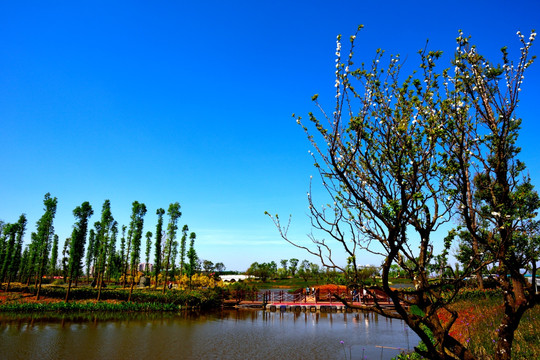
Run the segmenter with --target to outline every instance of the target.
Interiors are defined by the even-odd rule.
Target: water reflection
[[[292,359],[326,359],[344,358],[345,353],[353,359],[389,359],[400,351],[375,347],[383,346],[407,349],[417,344],[418,338],[406,329],[402,321],[380,317],[376,314],[364,312],[351,313],[273,312],[254,310],[222,310],[213,312],[149,313],[91,313],[35,315],[21,314],[0,314],[0,353],[3,359],[34,358],[80,358],[85,360],[111,358],[120,359],[172,358],[193,359],[271,359],[279,358]]]

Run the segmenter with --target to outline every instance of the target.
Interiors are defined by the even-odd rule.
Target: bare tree
[[[400,75],[403,63],[398,55],[390,57],[384,66],[383,50],[378,50],[372,63],[354,68],[353,57],[356,34],[350,37],[350,51],[342,58],[341,35],[337,40],[335,111],[331,114],[326,113],[314,95],[313,99],[321,111],[322,119],[310,113],[308,125],[293,114],[306,133],[315,150],[313,157],[326,193],[320,201],[327,205],[318,206],[310,190],[307,195],[314,232],[310,236],[314,246],[303,245],[287,237],[288,224],[282,224],[278,215],[271,217],[285,240],[319,258],[323,266],[348,273],[352,285],[363,284],[356,258],[364,251],[381,256],[384,260],[381,267],[382,285],[369,288],[370,293],[380,289],[391,299],[396,311],[389,311],[375,300],[372,310],[385,316],[401,318],[420,336],[428,351],[417,350],[420,354],[430,359],[475,358],[466,345],[451,336],[449,332],[458,315],[450,306],[464,277],[477,274],[496,259],[500,265],[501,287],[504,291],[505,317],[497,344],[497,358],[509,359],[513,335],[523,311],[536,302],[520,272],[524,263],[533,260],[526,255],[530,240],[524,226],[509,235],[508,220],[515,216],[514,226],[525,220],[530,225],[538,207],[536,194],[527,179],[520,181],[518,175],[523,169],[515,159],[518,122],[512,120],[524,71],[531,63],[528,52],[535,33],[523,46],[519,62],[514,68],[503,48],[503,68],[497,71],[483,59],[460,33],[452,69],[436,70],[442,51],[420,50],[420,70],[407,77]],[[445,239],[442,253],[436,254],[434,242],[442,225],[456,218],[463,222],[473,238],[474,256],[459,275],[450,267],[444,268],[448,251],[458,231],[452,230]],[[389,287],[389,274],[397,266],[413,280],[414,290],[396,290]],[[428,280],[434,263],[452,276],[434,282]],[[337,243],[348,256],[346,266],[332,254]],[[481,254],[478,246],[494,240],[488,255]],[[437,315],[443,311],[450,313],[450,321],[442,323]],[[499,91],[499,74],[506,80],[507,92]],[[517,192],[528,193],[526,201],[517,201]],[[510,291],[521,294],[514,298]],[[320,238],[319,234],[326,236],[330,241]],[[480,134],[482,127],[489,133]]]

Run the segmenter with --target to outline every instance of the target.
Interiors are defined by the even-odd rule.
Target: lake
[[[257,310],[225,310],[211,312],[183,312],[176,314],[159,313],[143,314],[119,314],[115,313],[42,316],[7,314],[0,314],[0,353],[2,359],[138,359],[356,359],[390,359],[402,350],[412,349],[420,339],[399,320],[388,319],[373,313],[361,312],[344,313],[276,312]]]

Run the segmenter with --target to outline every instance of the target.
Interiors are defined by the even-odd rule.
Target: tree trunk
[[[534,259],[533,258],[532,265],[532,272],[531,276],[533,293],[535,294],[537,293],[536,274],[537,269],[536,262],[538,260]]]
[[[136,276],[132,275],[132,280],[129,294],[128,298],[128,302],[132,301],[131,300],[133,290],[135,281],[135,277]]]
[[[67,303],[69,300],[69,295],[71,287],[72,282],[72,278],[70,276],[68,283],[68,287],[66,293],[65,302]]]
[[[97,275],[97,280],[98,292],[97,301],[100,301],[100,299],[102,288],[103,278],[103,274],[99,274],[101,273],[99,271]]]
[[[39,300],[40,298],[40,293],[42,284],[43,274],[45,266],[45,255],[43,255],[43,259],[38,273],[39,278],[39,282],[37,287],[36,296],[36,300]]]
[[[167,258],[167,264],[165,270],[165,275],[164,280],[163,289],[162,293],[165,293],[166,288],[167,284],[168,271],[170,263],[170,251],[171,249],[169,247],[169,256]]]
[[[128,245],[126,254],[126,258],[125,265],[123,269],[124,275],[124,279],[122,288],[124,289],[126,286],[128,269],[129,265],[128,263],[131,241],[132,240],[128,241]]]
[[[5,292],[7,292],[5,293],[9,292],[10,284],[11,280],[11,276],[8,276],[6,288]]]
[[[40,300],[40,292],[42,284],[42,276],[40,276],[39,279],[38,288],[37,286],[36,295],[36,301]]]
[[[478,272],[476,275],[478,286],[480,290],[484,290],[483,276],[482,276],[481,272]]]
[[[504,318],[503,319],[499,328],[499,337],[497,342],[496,347],[495,359],[502,360],[511,360],[512,341],[513,342],[515,329],[512,326],[514,322],[511,310],[510,313],[505,313]],[[505,312],[508,310],[505,308]],[[509,306],[504,306],[507,308]]]
[[[164,294],[166,289],[167,284],[168,270],[165,271],[164,281],[162,293]],[[167,263],[167,267],[168,269],[168,265]]]

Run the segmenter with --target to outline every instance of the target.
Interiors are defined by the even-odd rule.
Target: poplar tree
[[[127,283],[127,279],[129,266],[129,258],[131,251],[131,246],[133,231],[133,225],[134,227],[133,220],[130,224],[130,228],[128,229],[126,243],[127,247],[124,260],[123,259],[124,265],[123,271],[124,277],[123,284],[123,288],[125,288]]]
[[[100,236],[101,232],[101,221],[98,221],[94,222],[94,229],[95,233],[94,242],[92,248],[92,252],[91,256],[92,262],[92,270],[93,268],[92,274],[94,287],[95,286],[97,285],[97,269],[98,271],[97,264],[99,259],[99,255],[101,246],[101,240]]]
[[[11,224],[7,223],[3,230],[3,240],[2,259],[0,277],[1,281],[5,283],[9,265],[11,263],[11,259],[13,254],[15,250],[15,245],[17,228],[16,224]]]
[[[92,265],[94,250],[96,233],[93,228],[89,230],[88,242],[88,246],[86,254],[86,272],[87,282],[90,283],[90,272]]]
[[[130,301],[134,286],[137,268],[137,266],[140,261],[140,257],[141,241],[143,234],[144,217],[147,211],[145,204],[135,201],[133,202],[130,229],[132,231],[131,252],[131,262],[130,264],[132,280],[129,294],[128,301]]]
[[[185,266],[186,246],[186,241],[188,236],[188,232],[189,230],[188,225],[184,225],[182,229],[182,234],[180,246],[180,275],[183,275],[185,271]]]
[[[36,263],[38,255],[38,241],[36,233],[32,231],[31,236],[31,241],[27,248],[27,255],[24,268],[23,269],[23,282],[26,282],[26,286],[30,285],[30,280],[34,277],[36,285],[37,283],[36,271],[37,267]]]
[[[154,265],[155,283],[155,287],[157,290],[158,282],[158,277],[160,273],[161,269],[162,257],[162,250],[163,226],[163,216],[165,212],[164,208],[160,208],[155,212],[158,216],[158,221],[156,226],[155,243],[155,252],[154,257],[155,255]]]
[[[107,280],[110,281],[112,273],[111,269],[113,268],[113,264],[115,261],[115,257],[117,256],[116,251],[116,247],[118,231],[118,225],[117,221],[113,221],[111,229],[111,237],[109,243],[109,247],[107,251],[108,255],[107,260]]]
[[[196,236],[195,232],[191,232],[190,235],[190,245],[189,249],[187,253],[187,257],[189,261],[188,268],[188,272],[190,287],[191,289],[191,285],[192,277],[195,273],[197,267],[197,263],[198,257],[194,247],[194,243],[196,238]]]
[[[5,224],[4,222],[0,221],[0,281],[4,280],[2,276],[5,259],[7,255],[8,241],[9,235],[8,237],[8,232],[10,225],[11,224]]]
[[[96,237],[98,246],[96,260],[96,283],[98,287],[98,292],[97,299],[99,302],[100,299],[104,278],[108,256],[107,255],[110,245],[110,236],[115,223],[111,211],[110,202],[107,198],[104,202],[102,209],[102,214],[99,228],[99,232]]]
[[[2,263],[3,265],[4,257],[4,253],[6,245],[6,238],[4,234],[3,233],[4,228],[6,224],[1,220],[0,221],[0,267]]]
[[[71,238],[66,238],[64,242],[62,253],[62,274],[64,282],[68,281],[67,280],[68,274],[69,252],[69,247],[71,240]],[[82,264],[81,266],[81,273],[82,271]]]
[[[11,281],[16,278],[17,274],[20,270],[21,265],[23,237],[26,229],[27,220],[25,214],[21,214],[17,223],[10,225],[8,229],[6,225],[5,231],[8,236],[9,240],[6,245],[6,248],[4,254],[4,263],[2,267],[2,281],[7,281],[6,292],[9,291]]]
[[[58,255],[58,244],[59,238],[57,234],[55,234],[53,238],[53,243],[51,253],[50,265],[49,266],[51,275],[55,276],[57,274],[57,270],[58,266],[57,267]]]
[[[163,288],[163,293],[165,292],[167,285],[167,280],[169,273],[169,267],[172,259],[173,263],[175,258],[172,258],[173,252],[172,250],[175,240],[177,228],[177,223],[182,214],[180,211],[180,205],[177,201],[176,203],[171,203],[168,209],[167,213],[169,217],[169,221],[167,229],[167,240],[165,250],[165,261],[166,265],[164,269],[165,273]]]
[[[24,234],[26,230],[27,219],[25,214],[21,214],[17,223],[17,237],[15,246],[15,250],[12,259],[12,263],[7,271],[10,275],[10,280],[15,279],[17,274],[20,270],[22,261],[22,254],[23,240]]]
[[[26,281],[26,277],[28,273],[29,260],[30,256],[29,245],[27,245],[24,249],[22,253],[20,268],[20,270],[18,276],[18,281],[22,283]]]
[[[44,198],[45,212],[44,214],[37,223],[37,231],[36,238],[38,242],[37,251],[37,260],[38,268],[37,275],[39,279],[36,294],[36,300],[40,300],[40,294],[43,274],[46,268],[50,246],[51,237],[54,233],[53,221],[55,216],[57,205],[57,197],[52,198],[48,192]]]
[[[126,225],[122,225],[122,234],[120,246],[120,254],[119,254],[121,259],[120,264],[120,270],[121,274],[125,276],[125,266],[126,248],[126,231],[127,227]]]
[[[66,293],[65,301],[69,301],[69,295],[72,283],[74,278],[76,283],[83,270],[83,265],[82,261],[84,254],[84,250],[88,228],[88,223],[89,219],[93,214],[93,210],[89,202],[85,201],[73,210],[73,214],[76,219],[76,221],[73,227],[71,238],[67,239],[64,248],[64,259],[68,254],[67,267],[68,287]],[[90,255],[92,252],[89,245],[87,253],[87,275],[88,277],[91,260]],[[91,230],[90,235],[91,243],[93,243],[94,235],[93,230]]]
[[[178,243],[175,239],[172,244],[171,255],[172,262],[171,260],[172,265],[171,272],[171,276],[170,278],[172,282],[175,282],[176,278],[175,276],[176,272],[176,259],[178,255]]]
[[[145,263],[145,267],[147,274],[149,271],[149,264],[151,249],[152,241],[151,239],[153,234],[149,231],[147,231],[146,236],[146,249],[145,256],[146,254]]]

